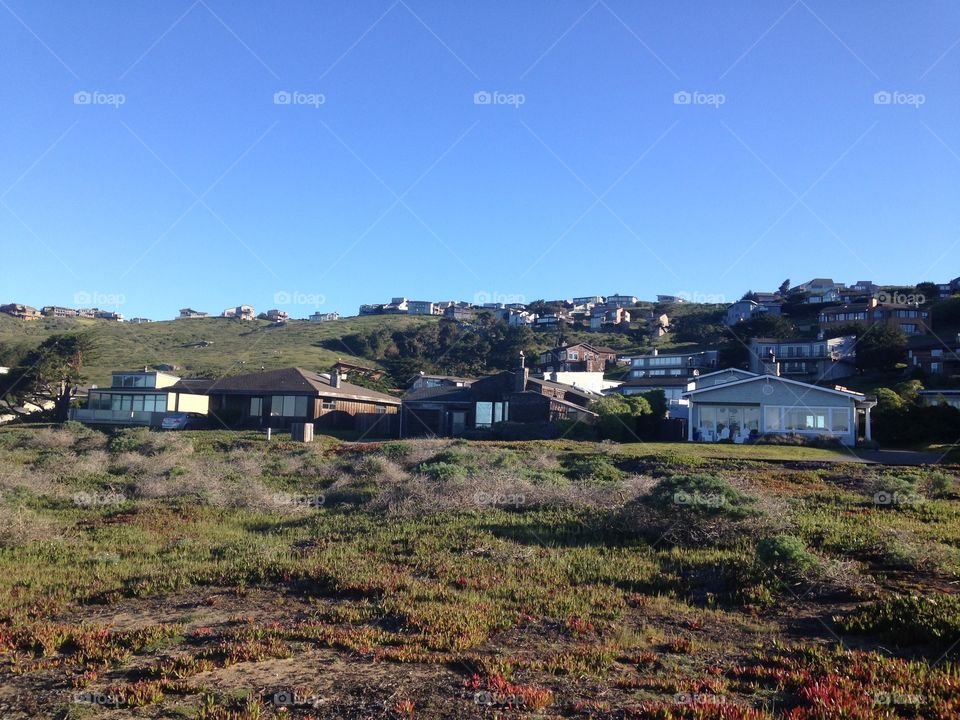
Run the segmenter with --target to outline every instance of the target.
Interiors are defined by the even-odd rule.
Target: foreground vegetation
[[[310,445],[229,432],[162,434],[133,429],[112,435],[71,427],[0,431],[0,710],[4,717],[391,718],[492,717],[667,718],[955,718],[960,710],[960,600],[960,488],[956,468],[886,468],[805,455],[788,462],[692,454],[686,447],[557,442],[476,444],[449,440],[347,444],[324,438]]]

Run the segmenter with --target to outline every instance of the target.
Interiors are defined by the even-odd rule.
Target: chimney
[[[525,392],[527,383],[529,376],[529,370],[525,365],[525,357],[523,351],[521,351],[518,360],[518,367],[514,374],[514,392]]]
[[[341,377],[338,369],[335,369],[330,372],[330,386],[336,388],[340,387],[340,383]]]
[[[774,352],[770,351],[768,354],[766,359],[761,361],[762,374],[775,376],[779,377],[781,373],[780,368],[780,364],[777,360]]]

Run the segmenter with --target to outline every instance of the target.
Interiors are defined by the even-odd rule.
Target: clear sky
[[[281,303],[295,318],[319,309],[355,315],[357,304],[404,296],[414,299],[550,298],[615,293],[727,298],[817,276],[898,284],[960,276],[960,6],[957,2],[784,0],[723,2],[369,0],[330,2],[0,0],[0,248],[4,257],[0,301],[114,307],[127,315],[167,319],[185,305],[215,313],[242,302],[263,310]]]

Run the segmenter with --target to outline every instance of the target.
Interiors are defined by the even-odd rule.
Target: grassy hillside
[[[378,367],[377,359],[360,357],[358,349],[350,346],[343,338],[385,327],[392,332],[438,322],[438,318],[399,315],[352,317],[325,323],[296,320],[280,325],[258,320],[248,321],[220,318],[163,321],[146,324],[133,324],[78,318],[46,319],[26,323],[0,313],[0,348],[32,348],[52,334],[89,329],[97,335],[101,355],[91,365],[90,380],[99,386],[109,382],[111,370],[128,369],[165,363],[177,366],[183,375],[212,375],[237,374],[258,369],[300,366],[309,369],[327,369],[337,358]],[[584,341],[612,347],[622,353],[638,348],[638,339],[632,334],[568,331],[563,334],[568,342]],[[556,345],[558,334],[554,332],[535,333],[540,350]],[[198,344],[204,341],[211,343],[205,347]]]
[[[101,385],[109,382],[111,369],[128,369],[165,363],[178,366],[184,375],[211,375],[236,374],[266,368],[300,366],[310,369],[325,369],[339,358],[367,364],[371,361],[357,357],[352,349],[344,344],[340,350],[328,349],[328,342],[353,333],[368,331],[386,324],[393,330],[436,321],[429,318],[394,316],[355,317],[327,323],[293,321],[280,325],[258,320],[245,321],[223,318],[165,321],[146,324],[133,324],[83,319],[47,319],[25,323],[0,313],[0,345],[33,347],[51,334],[90,329],[96,333],[101,351],[90,371],[90,381]],[[212,343],[205,347],[196,346],[202,341]]]
[[[900,468],[805,460],[791,463],[659,453],[656,448],[585,443],[476,443],[437,441],[342,444],[325,437],[308,446],[252,433],[153,433],[137,430],[111,435],[70,428],[0,430],[0,703],[4,718],[197,718],[201,720],[311,720],[508,718],[594,720],[853,720],[959,717],[960,467]]]

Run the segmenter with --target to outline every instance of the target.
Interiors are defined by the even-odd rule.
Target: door
[[[461,434],[466,428],[466,411],[453,411],[451,414],[451,434],[456,435]]]

